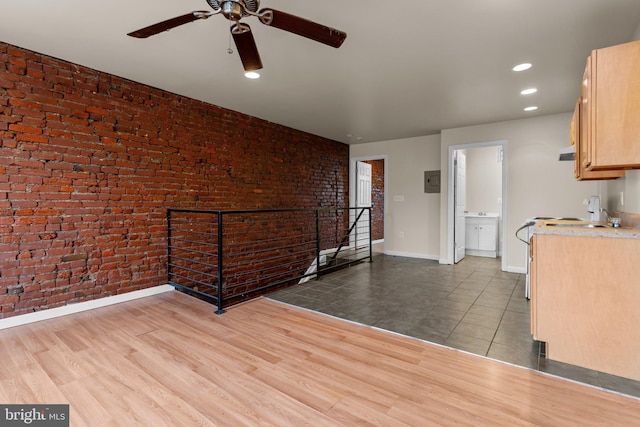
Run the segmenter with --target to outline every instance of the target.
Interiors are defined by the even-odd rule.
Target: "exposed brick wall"
[[[166,282],[166,207],[208,209],[242,209],[345,206],[348,196],[348,146],[312,135],[0,42],[0,318],[158,285]]]
[[[372,218],[372,238],[374,241],[384,239],[384,160],[379,160],[365,161],[372,166]]]

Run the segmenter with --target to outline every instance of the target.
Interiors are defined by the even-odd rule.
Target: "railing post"
[[[171,209],[167,209],[166,217],[167,221],[167,283],[171,282],[171,239]]]
[[[320,280],[320,252],[321,248],[320,243],[320,230],[319,213],[319,209],[316,209],[315,212],[316,234],[316,280]]]
[[[223,308],[223,212],[219,211],[218,214],[218,266],[217,276],[218,284],[217,290],[218,300],[218,308],[215,314],[222,314],[226,311]]]
[[[372,218],[371,207],[368,208],[369,234],[369,262],[372,262],[373,258],[372,257]]]

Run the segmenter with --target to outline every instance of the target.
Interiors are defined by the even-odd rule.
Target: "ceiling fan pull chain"
[[[234,52],[232,48],[232,31],[229,31],[228,38],[228,46],[227,53],[229,54],[233,54]],[[230,28],[232,28],[234,24],[233,21],[229,21],[230,23]]]

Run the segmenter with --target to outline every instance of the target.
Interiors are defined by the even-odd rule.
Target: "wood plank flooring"
[[[0,331],[0,403],[70,403],[72,426],[424,426],[439,425],[500,426],[636,426],[640,417],[640,400],[626,397],[469,354],[314,313],[262,298],[236,306],[221,316],[213,314],[214,307],[175,291],[73,315]]]

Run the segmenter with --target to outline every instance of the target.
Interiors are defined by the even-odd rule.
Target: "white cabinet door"
[[[485,223],[478,226],[478,244],[477,249],[481,250],[494,251],[496,250],[496,244],[497,228],[496,224],[489,223]]]
[[[467,218],[465,237],[465,249],[473,250],[477,250],[479,247],[479,243],[478,224],[475,222],[471,222]]]
[[[465,247],[468,255],[478,256],[497,257],[498,239],[498,218],[494,216],[470,216],[466,218]]]

